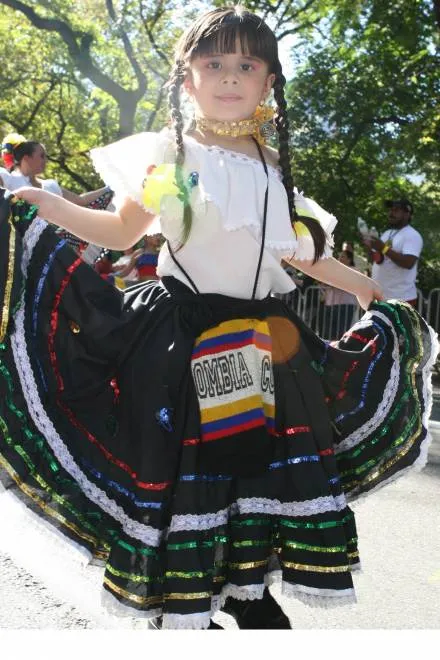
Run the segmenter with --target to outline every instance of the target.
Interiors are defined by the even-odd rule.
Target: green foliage
[[[440,128],[438,35],[430,3],[423,0],[411,3],[399,0],[391,4],[376,0],[351,4],[334,3],[334,11],[318,26],[323,39],[299,41],[293,54],[298,64],[297,73],[288,88],[296,184],[339,217],[336,244],[345,239],[356,240],[356,217],[361,216],[371,225],[383,230],[388,222],[382,201],[391,198],[408,197],[415,205],[414,225],[420,230],[425,240],[419,285],[425,290],[440,280],[435,272],[440,266],[440,238],[436,229],[440,211],[438,190],[439,176],[439,136]]]
[[[124,135],[143,130],[154,130],[162,127],[166,120],[164,84],[167,80],[174,44],[184,24],[192,17],[194,8],[183,9],[173,0],[130,0],[110,2],[82,0],[73,4],[68,0],[13,3],[0,1],[0,57],[3,64],[0,75],[0,129],[3,135],[12,130],[24,133],[28,138],[41,140],[46,145],[50,158],[47,175],[56,177],[62,185],[80,191],[100,184],[99,178],[93,173],[88,156],[91,147],[110,142]],[[47,19],[51,29],[43,29],[36,19]],[[19,11],[18,6],[25,6],[30,13]]]

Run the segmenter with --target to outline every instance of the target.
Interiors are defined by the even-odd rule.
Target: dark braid
[[[278,61],[275,72],[276,75],[273,87],[275,100],[277,105],[277,112],[275,116],[275,123],[279,138],[279,161],[282,172],[283,182],[287,193],[290,216],[293,222],[300,219],[303,224],[307,227],[312,237],[315,248],[314,263],[323,255],[326,240],[326,235],[320,224],[315,220],[303,216],[299,217],[295,207],[295,203],[294,184],[291,169],[289,141],[289,124],[287,112],[287,107],[284,92],[286,80],[282,72],[281,64]]]
[[[182,243],[185,243],[190,233],[192,222],[192,212],[189,197],[189,193],[183,177],[183,167],[185,156],[183,137],[183,119],[180,107],[180,92],[185,76],[185,66],[183,60],[178,60],[175,64],[171,73],[168,85],[169,92],[168,99],[172,126],[175,132],[176,146],[176,183],[180,191],[179,198],[183,204],[183,228]]]

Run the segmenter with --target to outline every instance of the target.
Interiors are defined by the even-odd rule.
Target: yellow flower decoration
[[[143,184],[142,200],[145,207],[153,210],[158,216],[161,212],[161,206],[164,196],[176,197],[180,191],[176,183],[176,168],[175,164],[163,164],[156,167],[151,165],[148,169],[147,174]]]

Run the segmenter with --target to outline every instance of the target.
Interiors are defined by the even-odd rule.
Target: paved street
[[[299,602],[288,600],[281,595],[277,586],[272,589],[292,621],[295,629],[342,629],[346,628],[367,629],[440,629],[440,509],[438,505],[440,489],[440,390],[436,388],[432,428],[434,437],[428,465],[422,472],[410,474],[354,505],[358,527],[363,572],[355,577],[358,605],[334,609],[312,609]],[[38,578],[38,564],[32,567],[30,559],[31,552],[24,528],[21,554],[14,548],[8,547],[7,534],[0,541],[0,630],[25,629],[137,629],[145,627],[145,621],[128,618],[116,618],[107,614],[101,607],[99,599],[101,572],[100,567],[77,568],[73,571],[70,565],[61,558],[55,567],[53,583],[43,586]],[[39,542],[32,538],[32,550],[38,549],[39,557],[47,557],[51,546],[44,533]],[[229,616],[219,614],[215,619],[226,628],[236,627]],[[86,603],[83,598],[85,593],[89,597]]]

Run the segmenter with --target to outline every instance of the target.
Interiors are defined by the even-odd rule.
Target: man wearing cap
[[[416,279],[417,275],[417,262],[423,246],[422,236],[410,224],[414,206],[406,199],[398,200],[386,200],[385,205],[389,210],[389,228],[378,238],[370,237],[364,238],[364,243],[371,251],[375,251],[375,258],[373,258],[372,278],[381,285],[386,299],[397,299],[405,301],[415,306],[417,301]]]

